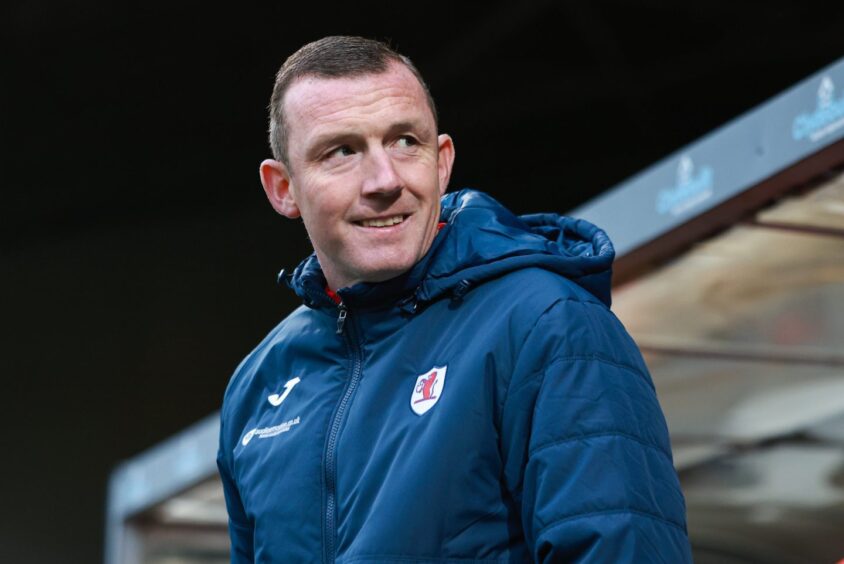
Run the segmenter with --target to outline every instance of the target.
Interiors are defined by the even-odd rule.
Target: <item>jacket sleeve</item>
[[[231,564],[245,564],[254,562],[253,543],[253,537],[254,525],[246,514],[233,475],[232,460],[232,450],[226,440],[225,418],[221,416],[221,424],[219,448],[217,456],[217,465],[222,481],[228,516],[228,527],[231,544],[230,555]]]
[[[601,304],[568,299],[557,302],[542,314],[519,352],[502,412],[501,436],[507,486],[522,511],[521,517],[526,540],[536,562],[662,562],[674,564],[692,561],[685,523],[685,505],[672,460],[667,428],[648,371],[635,344],[612,313]]]

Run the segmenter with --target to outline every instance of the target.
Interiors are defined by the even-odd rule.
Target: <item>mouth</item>
[[[406,220],[409,216],[405,215],[396,215],[387,217],[362,220],[354,222],[362,227],[377,228],[382,228],[389,227],[400,224]]]

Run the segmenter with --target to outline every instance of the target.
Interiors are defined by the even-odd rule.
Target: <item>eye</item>
[[[354,154],[353,149],[347,145],[342,145],[331,150],[327,152],[324,158],[328,159],[336,157],[346,157]]]
[[[418,145],[418,141],[414,137],[406,135],[399,138],[396,143],[399,148],[406,149]]]

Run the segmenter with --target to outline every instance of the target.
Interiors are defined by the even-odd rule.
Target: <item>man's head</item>
[[[284,111],[284,98],[291,85],[299,79],[307,76],[323,78],[345,78],[384,73],[393,62],[403,64],[412,72],[424,90],[429,107],[437,124],[436,106],[425,81],[410,59],[398,53],[382,42],[355,36],[329,36],[305,45],[287,59],[277,73],[270,102],[269,141],[274,158],[288,165],[288,125]]]
[[[261,180],[271,204],[281,214],[291,218],[302,217],[328,283],[335,289],[363,281],[383,281],[407,271],[428,251],[435,235],[439,214],[439,199],[446,189],[455,153],[450,136],[438,135],[434,107],[426,87],[409,61],[380,43],[360,38],[330,37],[307,45],[288,59],[278,74],[271,104],[271,141],[275,158],[265,160],[260,166]]]

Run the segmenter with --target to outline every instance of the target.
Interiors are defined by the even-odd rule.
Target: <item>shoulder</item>
[[[655,448],[670,459],[667,431],[648,369],[637,346],[620,321],[605,304],[572,281],[550,272],[514,274],[512,281],[523,287],[528,282],[541,283],[537,290],[529,292],[534,298],[522,296],[515,298],[524,305],[534,301],[526,335],[518,352],[506,399],[509,410],[530,406],[536,422],[532,448],[540,449],[547,445],[594,436],[621,434]]]
[[[489,293],[489,301],[506,308],[509,325],[518,327],[522,343],[518,355],[537,372],[541,373],[550,363],[579,359],[628,368],[651,386],[648,372],[637,346],[620,321],[603,302],[571,279],[541,268],[527,268],[507,274],[484,284],[478,291]]]
[[[594,305],[606,309],[605,304],[575,281],[563,275],[541,267],[529,267],[510,272],[486,283],[492,288],[505,291],[520,290],[518,294],[522,299],[548,304],[559,301],[571,301]]]
[[[616,325],[618,321],[602,301],[571,279],[549,270],[537,267],[530,267],[511,272],[482,284],[477,290],[484,297],[484,301],[491,302],[506,310],[511,321],[529,331],[538,325],[551,324],[566,330],[579,327],[587,320],[596,320],[600,324]]]
[[[273,328],[264,338],[239,364],[231,377],[224,394],[221,418],[224,424],[228,420],[236,418],[237,412],[244,410],[244,403],[255,396],[251,391],[257,386],[264,385],[259,381],[262,367],[274,361],[274,352],[280,347],[287,347],[308,334],[318,330],[323,326],[328,326],[327,316],[305,306],[300,306]]]

